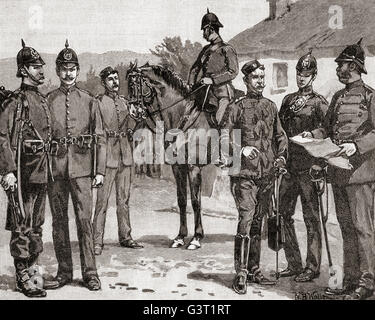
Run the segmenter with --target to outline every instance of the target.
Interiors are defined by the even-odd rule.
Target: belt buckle
[[[54,141],[53,140],[50,144],[50,154],[56,156],[59,148],[58,142]]]
[[[65,146],[66,148],[68,141],[67,143],[67,139],[68,138],[64,137],[59,139],[59,143]]]
[[[34,154],[36,154],[37,150],[36,144],[31,144],[31,148]]]

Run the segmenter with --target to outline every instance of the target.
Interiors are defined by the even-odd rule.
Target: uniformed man
[[[211,43],[206,45],[199,54],[197,59],[191,68],[188,81],[193,90],[203,84],[210,87],[207,96],[206,93],[207,88],[201,89],[198,93],[199,98],[197,103],[205,104],[205,111],[210,111],[213,116],[209,118],[213,126],[222,127],[225,112],[229,103],[234,101],[234,97],[235,91],[232,82],[238,74],[239,70],[237,55],[233,47],[224,42],[220,36],[219,29],[223,26],[216,15],[208,11],[202,18],[201,29],[203,32],[203,38]],[[180,128],[184,131],[194,119],[187,118],[195,118],[195,109],[189,115],[185,115],[184,121],[182,121]]]
[[[10,252],[13,257],[16,271],[16,280],[17,288],[28,297],[45,297],[46,293],[43,287],[43,280],[37,272],[36,264],[39,256],[43,249],[42,236],[42,226],[44,222],[48,169],[49,161],[48,155],[51,139],[50,111],[45,97],[38,91],[38,87],[44,82],[43,60],[37,51],[31,47],[26,47],[22,39],[22,48],[17,55],[17,77],[22,78],[21,87],[13,93],[9,99],[5,100],[1,108],[0,121],[0,174],[3,178],[1,184],[8,194],[9,200],[6,229],[11,231]],[[17,216],[14,206],[19,206],[19,211],[24,213],[24,218]],[[45,284],[50,287],[57,285],[52,281],[46,281]],[[16,175],[21,177],[21,181],[17,181]],[[15,192],[18,187],[21,194]]]
[[[367,73],[365,66],[365,54],[360,41],[356,44],[348,46],[336,59],[338,66],[336,70],[339,81],[345,84],[345,88],[337,92],[333,97],[322,127],[314,130],[310,133],[305,132],[302,136],[312,136],[316,138],[324,138],[329,137],[341,148],[340,155],[348,157],[353,167],[352,171],[333,167],[329,168],[329,175],[333,190],[337,217],[340,226],[343,239],[344,267],[343,290],[328,288],[326,294],[346,294],[346,299],[365,299],[373,294],[374,289],[375,247],[374,210],[375,172],[375,103],[374,90],[365,84],[360,76]]]
[[[265,86],[265,79],[264,66],[255,60],[245,64],[241,70],[245,76],[244,81],[247,87],[247,95],[231,106],[226,127],[230,132],[234,129],[241,129],[241,148],[232,148],[240,150],[241,154],[236,156],[241,157],[241,167],[238,174],[233,171],[231,177],[231,190],[239,213],[239,217],[234,254],[236,273],[232,288],[239,294],[245,294],[247,289],[246,281],[254,282],[263,285],[272,285],[276,283],[263,276],[260,270],[261,232],[263,217],[268,215],[270,209],[272,185],[276,168],[284,167],[286,162],[288,141],[285,133],[281,126],[276,105],[270,100],[264,97],[262,93]]]
[[[296,275],[295,281],[300,282],[310,281],[319,276],[321,261],[321,250],[322,244],[318,196],[310,177],[309,172],[312,165],[317,163],[316,159],[309,155],[304,148],[291,142],[289,146],[289,155],[287,163],[287,169],[289,174],[284,176],[280,189],[280,211],[284,218],[285,235],[284,252],[289,266],[279,274],[282,278]],[[317,62],[311,51],[299,59],[296,68],[296,75],[298,91],[288,95],[283,100],[279,115],[282,126],[289,138],[302,133],[304,131],[321,127],[328,108],[327,100],[313,90],[313,83],[317,75]],[[295,231],[293,217],[298,196],[301,197],[303,216],[307,231],[307,252],[306,265],[303,270],[301,255]]]
[[[82,274],[85,286],[90,290],[99,290],[101,286],[97,273],[94,253],[93,236],[93,229],[91,220],[92,206],[92,187],[102,186],[105,172],[105,159],[106,155],[105,138],[100,111],[94,102],[94,98],[87,92],[76,87],[76,80],[79,74],[79,64],[77,54],[70,48],[67,41],[65,47],[58,55],[56,61],[56,70],[61,82],[60,87],[47,94],[53,120],[52,140],[58,144],[58,150],[52,158],[54,180],[48,184],[48,193],[53,221],[53,239],[55,251],[58,262],[58,270],[56,278],[61,287],[71,282],[73,275],[73,268],[69,232],[68,205],[69,193],[71,196],[75,213],[80,253]]]
[[[94,240],[95,254],[99,256],[102,252],[105,222],[108,204],[113,184],[115,182],[116,192],[116,197],[119,241],[121,246],[137,249],[144,247],[132,239],[129,212],[129,203],[132,175],[132,163],[133,165],[132,151],[131,134],[137,124],[130,116],[127,103],[124,97],[118,94],[119,86],[119,82],[118,71],[111,67],[107,67],[100,72],[100,76],[102,84],[105,88],[105,93],[98,96],[96,102],[103,118],[103,126],[106,132],[107,142],[107,150],[105,180],[102,188],[98,190],[94,219]]]

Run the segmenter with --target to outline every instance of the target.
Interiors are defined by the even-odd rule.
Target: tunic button
[[[68,121],[70,121],[70,118],[68,117],[65,119]]]
[[[66,97],[66,101],[69,102],[69,97]]]
[[[70,114],[70,111],[68,110],[65,112],[68,114]]]
[[[71,134],[72,133],[68,132],[67,135],[70,136]]]
[[[66,103],[66,107],[69,107],[70,106],[69,103]]]
[[[361,117],[362,116],[362,112],[359,112],[358,115],[358,117]]]

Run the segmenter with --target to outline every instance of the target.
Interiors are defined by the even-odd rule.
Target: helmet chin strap
[[[30,79],[38,84],[42,84],[42,82],[34,77],[27,69],[25,66],[23,68],[27,74]]]

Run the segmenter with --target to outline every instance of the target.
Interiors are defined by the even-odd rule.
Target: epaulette
[[[246,98],[246,94],[245,96],[240,97],[235,100],[234,103],[236,104],[240,102]]]
[[[370,93],[374,93],[375,91],[373,88],[366,84],[364,84],[364,87],[368,90],[372,92]]]
[[[104,95],[105,94],[98,94],[95,96],[95,100],[96,99],[101,101],[103,99]]]

